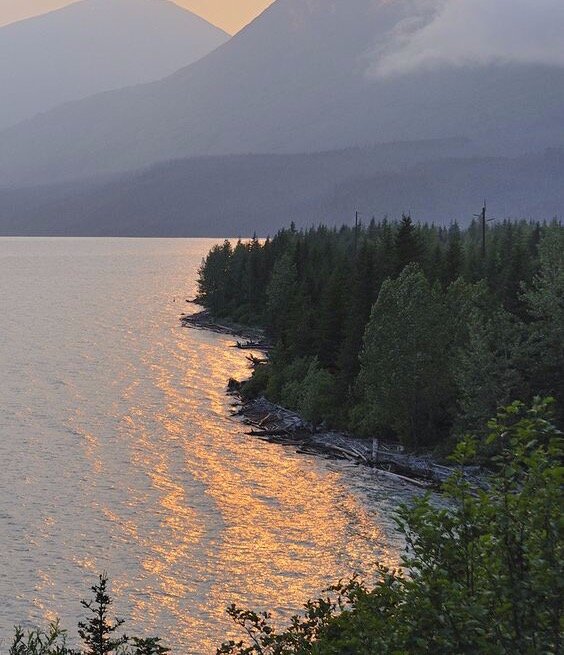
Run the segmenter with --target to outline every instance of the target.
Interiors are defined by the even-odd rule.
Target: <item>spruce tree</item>
[[[107,591],[108,579],[106,574],[101,574],[99,578],[99,582],[91,588],[95,598],[91,601],[81,600],[81,605],[90,612],[89,618],[85,621],[78,622],[78,632],[86,647],[85,655],[106,655],[114,652],[128,642],[128,638],[124,635],[118,637],[114,636],[116,632],[123,624],[125,620],[117,618],[112,622],[109,616],[112,600]]]
[[[421,246],[417,231],[410,216],[408,215],[403,215],[398,228],[395,241],[395,245],[397,264],[397,272],[400,273],[408,264],[412,263],[419,262],[421,254]]]
[[[529,330],[529,366],[533,376],[534,391],[555,396],[558,402],[559,417],[564,419],[564,337],[564,230],[560,227],[551,227],[543,238],[539,247],[540,259],[540,269],[530,286],[526,287],[522,298],[525,304],[527,315],[530,321]]]
[[[445,258],[443,277],[443,283],[446,286],[455,281],[462,273],[463,258],[461,234],[458,226],[455,222],[450,228],[448,234],[448,245]]]

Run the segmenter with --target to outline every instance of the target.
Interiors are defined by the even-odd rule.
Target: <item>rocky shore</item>
[[[238,417],[250,427],[248,434],[261,440],[294,448],[298,453],[316,455],[334,459],[342,459],[377,469],[384,476],[392,477],[404,483],[426,488],[439,486],[458,470],[478,489],[487,486],[481,471],[476,467],[450,467],[437,463],[431,455],[416,455],[404,452],[400,446],[383,442],[377,439],[367,439],[346,433],[317,429],[302,418],[299,414],[275,404],[263,397],[252,400],[243,399],[239,393],[241,382],[229,380],[228,391],[236,400],[233,415]],[[206,309],[193,314],[180,316],[184,327],[208,330],[248,340],[244,342],[236,341],[233,346],[267,352],[271,347],[260,329],[250,328],[227,321],[218,321]],[[250,356],[251,364],[256,363],[256,358]]]
[[[207,330],[221,334],[224,334],[248,340],[253,342],[253,346],[258,350],[270,347],[264,336],[264,332],[258,328],[253,328],[224,319],[215,319],[208,310],[204,309],[191,314],[181,314],[180,321],[184,327]],[[186,301],[196,304],[196,301]]]
[[[458,470],[477,488],[483,488],[485,484],[477,467],[454,468],[437,463],[431,455],[416,455],[404,452],[400,446],[382,442],[377,439],[365,439],[346,433],[324,430],[317,430],[310,424],[306,422],[296,413],[275,404],[262,397],[247,402],[239,397],[235,382],[231,381],[230,390],[239,399],[233,415],[240,417],[251,428],[248,434],[265,441],[293,447],[298,453],[319,455],[334,459],[342,459],[378,469],[381,474],[420,487],[427,488],[439,486]]]

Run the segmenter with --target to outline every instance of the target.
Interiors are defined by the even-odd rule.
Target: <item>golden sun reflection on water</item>
[[[407,496],[404,489],[371,477],[370,472],[350,465],[297,454],[291,449],[265,443],[245,434],[246,427],[230,416],[230,400],[225,393],[227,379],[248,375],[245,354],[231,346],[233,339],[179,327],[180,299],[192,297],[197,268],[211,241],[72,240],[72,245],[54,240],[3,244],[0,239],[0,278],[20,281],[5,290],[7,311],[0,318],[0,331],[11,346],[0,353],[7,373],[0,381],[5,411],[0,416],[0,457],[6,463],[0,481],[0,543],[10,555],[0,562],[0,596],[6,609],[0,619],[0,637],[20,620],[32,625],[59,615],[72,635],[81,611],[79,604],[100,571],[109,572],[117,616],[125,616],[128,634],[162,635],[176,654],[209,655],[224,638],[238,637],[224,611],[233,602],[248,607],[273,610],[281,622],[332,583],[357,571],[368,575],[375,561],[395,565],[402,544],[392,526],[391,511]],[[18,258],[2,258],[2,248],[20,253]],[[27,319],[31,315],[41,315],[41,330]]]
[[[185,506],[190,500],[179,487],[169,488],[169,470],[160,466],[153,470],[153,485],[166,491],[160,502],[168,514],[162,523],[177,530],[176,539],[182,537],[180,548],[167,542],[163,549],[154,543],[152,548],[163,556],[159,562],[144,562],[144,566],[163,580],[163,588],[176,599],[181,590],[162,562],[181,564],[189,576],[197,567],[189,546],[205,548],[205,562],[215,573],[209,579],[198,616],[225,626],[225,637],[232,631],[225,623],[225,608],[231,603],[274,608],[283,618],[298,610],[311,595],[319,593],[332,582],[375,562],[374,544],[385,544],[386,540],[371,514],[345,486],[341,472],[325,468],[311,457],[300,457],[280,446],[266,445],[244,434],[245,429],[239,422],[226,420],[229,402],[224,393],[226,379],[231,375],[242,377],[248,374],[246,362],[241,353],[229,347],[229,339],[199,333],[197,352],[189,335],[180,332],[177,347],[179,372],[174,376],[168,366],[151,366],[155,386],[163,393],[164,410],[155,416],[167,438],[181,445],[182,464],[194,479],[199,482],[221,523],[220,531],[208,525],[202,530]],[[206,621],[201,621],[197,631],[193,615],[185,633],[192,641],[197,634],[202,652],[212,652],[218,641],[205,634]],[[391,553],[382,548],[378,554],[379,561],[392,565],[397,562],[397,552]]]

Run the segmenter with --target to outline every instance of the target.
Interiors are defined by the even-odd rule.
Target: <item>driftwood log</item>
[[[298,453],[322,455],[331,458],[344,459],[362,465],[367,465],[379,470],[382,475],[422,487],[439,486],[457,471],[461,472],[475,488],[487,488],[487,482],[476,467],[452,468],[436,463],[431,456],[423,456],[405,453],[395,445],[388,444],[377,439],[364,439],[344,433],[317,430],[295,413],[262,398],[247,402],[242,401],[239,395],[241,383],[230,379],[228,389],[238,400],[234,414],[251,426],[250,435],[264,441],[295,447]],[[262,331],[231,323],[216,320],[209,311],[205,310],[193,314],[181,316],[182,326],[202,329],[241,338],[247,341],[237,341],[233,346],[244,350],[253,350],[268,353],[272,346],[266,340]],[[247,357],[251,366],[256,367],[267,363],[267,359],[259,358],[252,354]]]
[[[255,400],[243,402],[234,413],[252,428],[248,434],[268,442],[291,446],[297,449],[298,453],[323,455],[328,457],[346,460],[378,469],[385,476],[422,487],[439,486],[458,470],[477,487],[485,487],[484,481],[476,475],[477,471],[473,468],[455,468],[436,463],[430,456],[423,456],[405,453],[395,444],[387,444],[375,439],[364,439],[351,435],[337,432],[316,430],[296,413],[279,406],[262,397]]]

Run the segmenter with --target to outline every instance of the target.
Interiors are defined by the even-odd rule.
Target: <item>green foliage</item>
[[[397,272],[400,273],[408,264],[420,261],[422,246],[419,234],[410,216],[404,215],[400,221],[396,236],[395,244],[397,267]]]
[[[166,653],[170,652],[170,649],[165,647],[161,644],[161,639],[156,637],[148,638],[138,638],[134,637],[132,640],[133,644],[133,649],[131,655],[166,655]]]
[[[438,509],[428,496],[400,509],[397,522],[408,544],[399,572],[379,567],[372,588],[356,580],[331,588],[334,597],[307,604],[305,614],[294,617],[288,630],[276,630],[269,614],[257,615],[232,607],[228,613],[247,633],[250,640],[225,644],[217,655],[427,655],[432,652],[441,655],[556,655],[562,648],[564,581],[563,523],[561,515],[564,476],[562,435],[549,418],[551,401],[536,401],[528,411],[522,403],[514,402],[489,423],[488,441],[496,445],[495,472],[486,491],[472,489],[462,475],[455,474],[443,488],[449,504]],[[478,444],[471,438],[460,443],[454,458],[460,462],[474,455]]]
[[[281,632],[277,631],[272,622],[272,616],[269,612],[259,613],[240,609],[233,605],[227,610],[228,614],[247,636],[248,641],[230,641],[223,644],[217,651],[217,655],[289,655],[293,653],[311,653],[311,645],[329,625],[331,620],[335,616],[339,606],[338,602],[323,598],[306,603],[303,616],[295,616],[287,629]]]
[[[269,365],[261,364],[255,369],[251,378],[243,383],[241,390],[241,392],[247,399],[254,399],[264,394],[268,386],[271,372]]]
[[[529,332],[529,357],[535,389],[546,394],[550,393],[559,399],[564,398],[564,301],[564,231],[558,226],[552,226],[544,236],[539,246],[540,268],[530,285],[523,285],[525,290],[523,296],[526,312],[531,322]],[[564,420],[564,408],[560,405],[560,418]]]
[[[460,431],[476,431],[476,426],[485,426],[488,416],[492,415],[500,404],[505,405],[514,397],[522,397],[526,393],[522,370],[523,363],[525,326],[514,316],[499,306],[488,307],[473,306],[466,315],[466,340],[454,359],[454,375],[459,391],[459,412],[457,422]]]
[[[93,597],[91,601],[82,600],[81,604],[89,613],[88,619],[78,623],[78,633],[84,645],[84,650],[70,649],[67,645],[67,632],[61,628],[58,620],[50,625],[47,631],[39,629],[29,631],[25,633],[21,627],[16,627],[12,644],[8,655],[108,655],[113,653],[117,655],[165,655],[171,650],[161,644],[161,639],[157,637],[142,638],[134,637],[130,640],[126,635],[117,636],[116,633],[125,621],[120,619],[110,620],[109,611],[113,601],[108,592],[108,577],[103,573],[99,578],[98,583],[92,586]]]
[[[28,631],[26,634],[21,627],[16,627],[14,637],[9,651],[9,655],[74,655],[74,651],[67,647],[66,631],[62,630],[58,621],[50,625],[46,632],[40,629]]]
[[[284,322],[283,320],[287,315],[295,295],[297,282],[297,268],[290,253],[285,253],[274,264],[271,278],[266,290],[267,302],[267,317],[274,330]]]
[[[309,367],[307,373],[301,385],[299,396],[298,409],[303,416],[309,421],[316,425],[320,424],[325,416],[330,415],[332,403],[332,394],[334,387],[334,380],[330,373],[326,370],[320,367],[318,360],[314,358]]]
[[[389,279],[383,284],[365,333],[358,387],[363,400],[356,410],[360,430],[371,435],[388,426],[406,446],[417,447],[433,444],[440,437],[452,385],[448,363],[449,325],[441,291],[437,288],[432,288],[419,266],[414,263],[404,269],[396,280]]]
[[[278,629],[270,613],[257,613],[231,606],[227,613],[246,635],[242,640],[225,642],[217,651],[217,655],[447,655],[556,655],[562,652],[564,581],[564,524],[561,513],[564,484],[564,438],[552,420],[553,401],[536,399],[529,409],[522,402],[513,402],[488,423],[487,441],[497,454],[492,460],[493,470],[484,489],[473,488],[461,473],[455,473],[444,486],[445,503],[438,507],[428,495],[400,508],[396,521],[407,545],[399,570],[376,567],[375,581],[370,585],[355,578],[329,588],[327,596],[305,604],[302,614],[294,616],[286,629]],[[68,649],[65,633],[56,622],[46,631],[36,630],[25,633],[17,627],[9,655],[165,655],[169,650],[156,638],[140,639],[115,636],[121,622],[108,619],[111,600],[107,591],[107,578],[103,575],[92,588],[94,600],[82,603],[91,616],[79,625],[85,651]],[[459,464],[474,458],[480,443],[471,436],[459,443],[452,458]],[[321,370],[313,359],[307,373]],[[416,268],[405,275],[419,275]]]
[[[231,266],[233,259],[233,251],[230,242],[226,240],[222,246],[215,246],[210,252],[200,268],[200,274],[198,284],[198,294],[200,298],[205,299],[206,304],[213,313],[219,316],[225,315],[229,311],[228,300],[230,291],[231,277]]]
[[[447,228],[416,224],[406,215],[399,223],[375,222],[358,228],[282,230],[272,240],[220,245],[211,250],[200,271],[200,301],[215,314],[240,322],[262,326],[276,346],[267,367],[258,367],[242,392],[252,398],[264,393],[271,400],[306,413],[311,421],[342,429],[358,429],[368,436],[400,438],[410,448],[434,446],[443,450],[466,431],[483,436],[485,419],[513,397],[528,402],[538,393],[556,397],[558,424],[564,422],[564,229],[558,223],[497,222],[487,227],[485,259],[482,254],[482,227],[474,222],[464,231],[454,224]],[[313,360],[318,363],[305,388],[304,381]],[[481,456],[493,450],[482,444]]]

